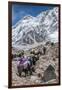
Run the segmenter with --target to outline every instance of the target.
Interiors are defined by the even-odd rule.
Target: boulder
[[[42,78],[44,82],[46,82],[53,79],[56,79],[56,76],[54,67],[51,65],[50,64],[44,72],[43,78]]]

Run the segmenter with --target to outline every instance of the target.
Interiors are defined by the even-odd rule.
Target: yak
[[[29,72],[31,76],[33,71],[34,72],[35,71],[34,66],[36,65],[36,61],[39,60],[39,57],[34,55],[30,55],[32,56],[24,57],[24,56],[19,59],[21,60],[18,60],[17,64],[17,68],[19,76],[21,76],[22,72],[26,73],[25,74],[25,77]]]
[[[31,76],[32,74],[32,64],[33,66],[31,59],[29,59],[25,57],[24,57],[20,59],[17,64],[17,68],[19,76],[21,76],[22,72],[26,73],[25,74],[25,77],[28,73],[29,72]]]

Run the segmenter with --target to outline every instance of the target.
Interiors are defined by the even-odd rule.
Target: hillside
[[[17,49],[20,50],[26,50],[30,49],[34,47],[38,47],[36,46],[43,44],[48,41],[54,42],[58,42],[58,8],[56,7],[50,10],[47,10],[39,13],[36,17],[34,17],[30,15],[24,16],[24,18],[23,18],[17,22],[13,27],[12,25],[12,47]]]
[[[12,84],[13,86],[24,85],[31,85],[42,84],[40,85],[44,84],[48,84],[57,83],[60,81],[58,80],[59,74],[59,64],[58,66],[59,60],[59,56],[58,51],[59,53],[58,47],[58,43],[56,43],[52,46],[49,42],[49,44],[45,45],[46,49],[46,54],[45,55],[41,55],[39,59],[36,63],[35,68],[35,72],[33,72],[33,75],[29,76],[31,75],[29,75],[25,77],[24,78],[24,74],[23,72],[21,77],[20,78],[17,74],[17,70],[16,66],[17,68],[16,64],[17,66],[17,61],[14,61],[14,58],[12,61]],[[45,82],[42,80],[42,76],[43,77],[45,72],[46,72],[46,68],[47,69],[49,65],[53,65],[52,66],[54,70],[54,72],[56,76],[54,79],[48,80]],[[26,50],[25,55],[29,56],[30,55],[30,51],[31,50],[27,51]],[[36,46],[35,50],[40,49],[42,49],[42,45],[41,45],[37,47]],[[49,77],[48,74],[44,77],[44,78]],[[51,75],[52,75],[52,71],[50,70]],[[39,74],[40,72],[40,77],[38,76]],[[50,76],[53,77],[55,76]]]

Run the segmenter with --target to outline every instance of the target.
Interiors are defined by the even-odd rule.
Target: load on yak
[[[26,77],[26,74],[27,76],[29,70],[31,76],[32,73],[32,71],[31,67],[32,69],[30,61],[29,62],[28,58],[23,56],[23,57],[20,58],[17,64],[17,68],[19,76],[21,76],[22,72],[24,72]]]
[[[17,62],[17,68],[19,76],[21,76],[22,72],[26,73],[25,74],[25,77],[29,72],[30,74],[31,75],[34,70],[35,72],[34,68],[34,64],[35,66],[36,62],[39,58],[33,55],[29,56],[22,56]]]
[[[17,57],[20,57],[24,55],[24,50],[20,51],[22,52],[17,53]]]
[[[23,51],[16,53],[18,54],[12,54],[12,58],[15,58],[20,57],[24,55],[24,50],[21,50]]]
[[[45,46],[41,49],[37,49],[39,50],[32,49],[30,53],[30,54],[39,55],[45,55],[46,53],[46,47]]]

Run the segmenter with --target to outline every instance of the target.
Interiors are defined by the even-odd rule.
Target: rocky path
[[[59,60],[57,56],[57,52],[55,53],[55,49],[54,48],[50,50],[49,48],[48,53],[46,53],[46,55],[41,55],[38,61],[36,62],[36,65],[35,65],[35,72],[33,72],[33,75],[30,76],[29,74],[28,76],[24,77],[24,73],[22,73],[22,76],[20,77],[17,75],[17,68],[16,68],[17,61],[12,61],[12,86],[20,86],[20,85],[36,85],[36,84],[48,84],[49,83],[49,84],[52,84],[52,83],[58,83],[58,77],[59,75],[58,75],[58,62],[59,62]],[[55,71],[56,77],[55,79],[53,79],[46,82],[43,82],[42,77],[43,77],[45,71],[49,65],[52,65]],[[38,75],[40,73],[41,76],[39,78]],[[54,53],[52,52],[54,50]],[[55,57],[55,59],[52,58]],[[56,50],[56,51],[58,51]],[[54,53],[55,53],[55,54]],[[55,56],[54,55],[55,55]]]

